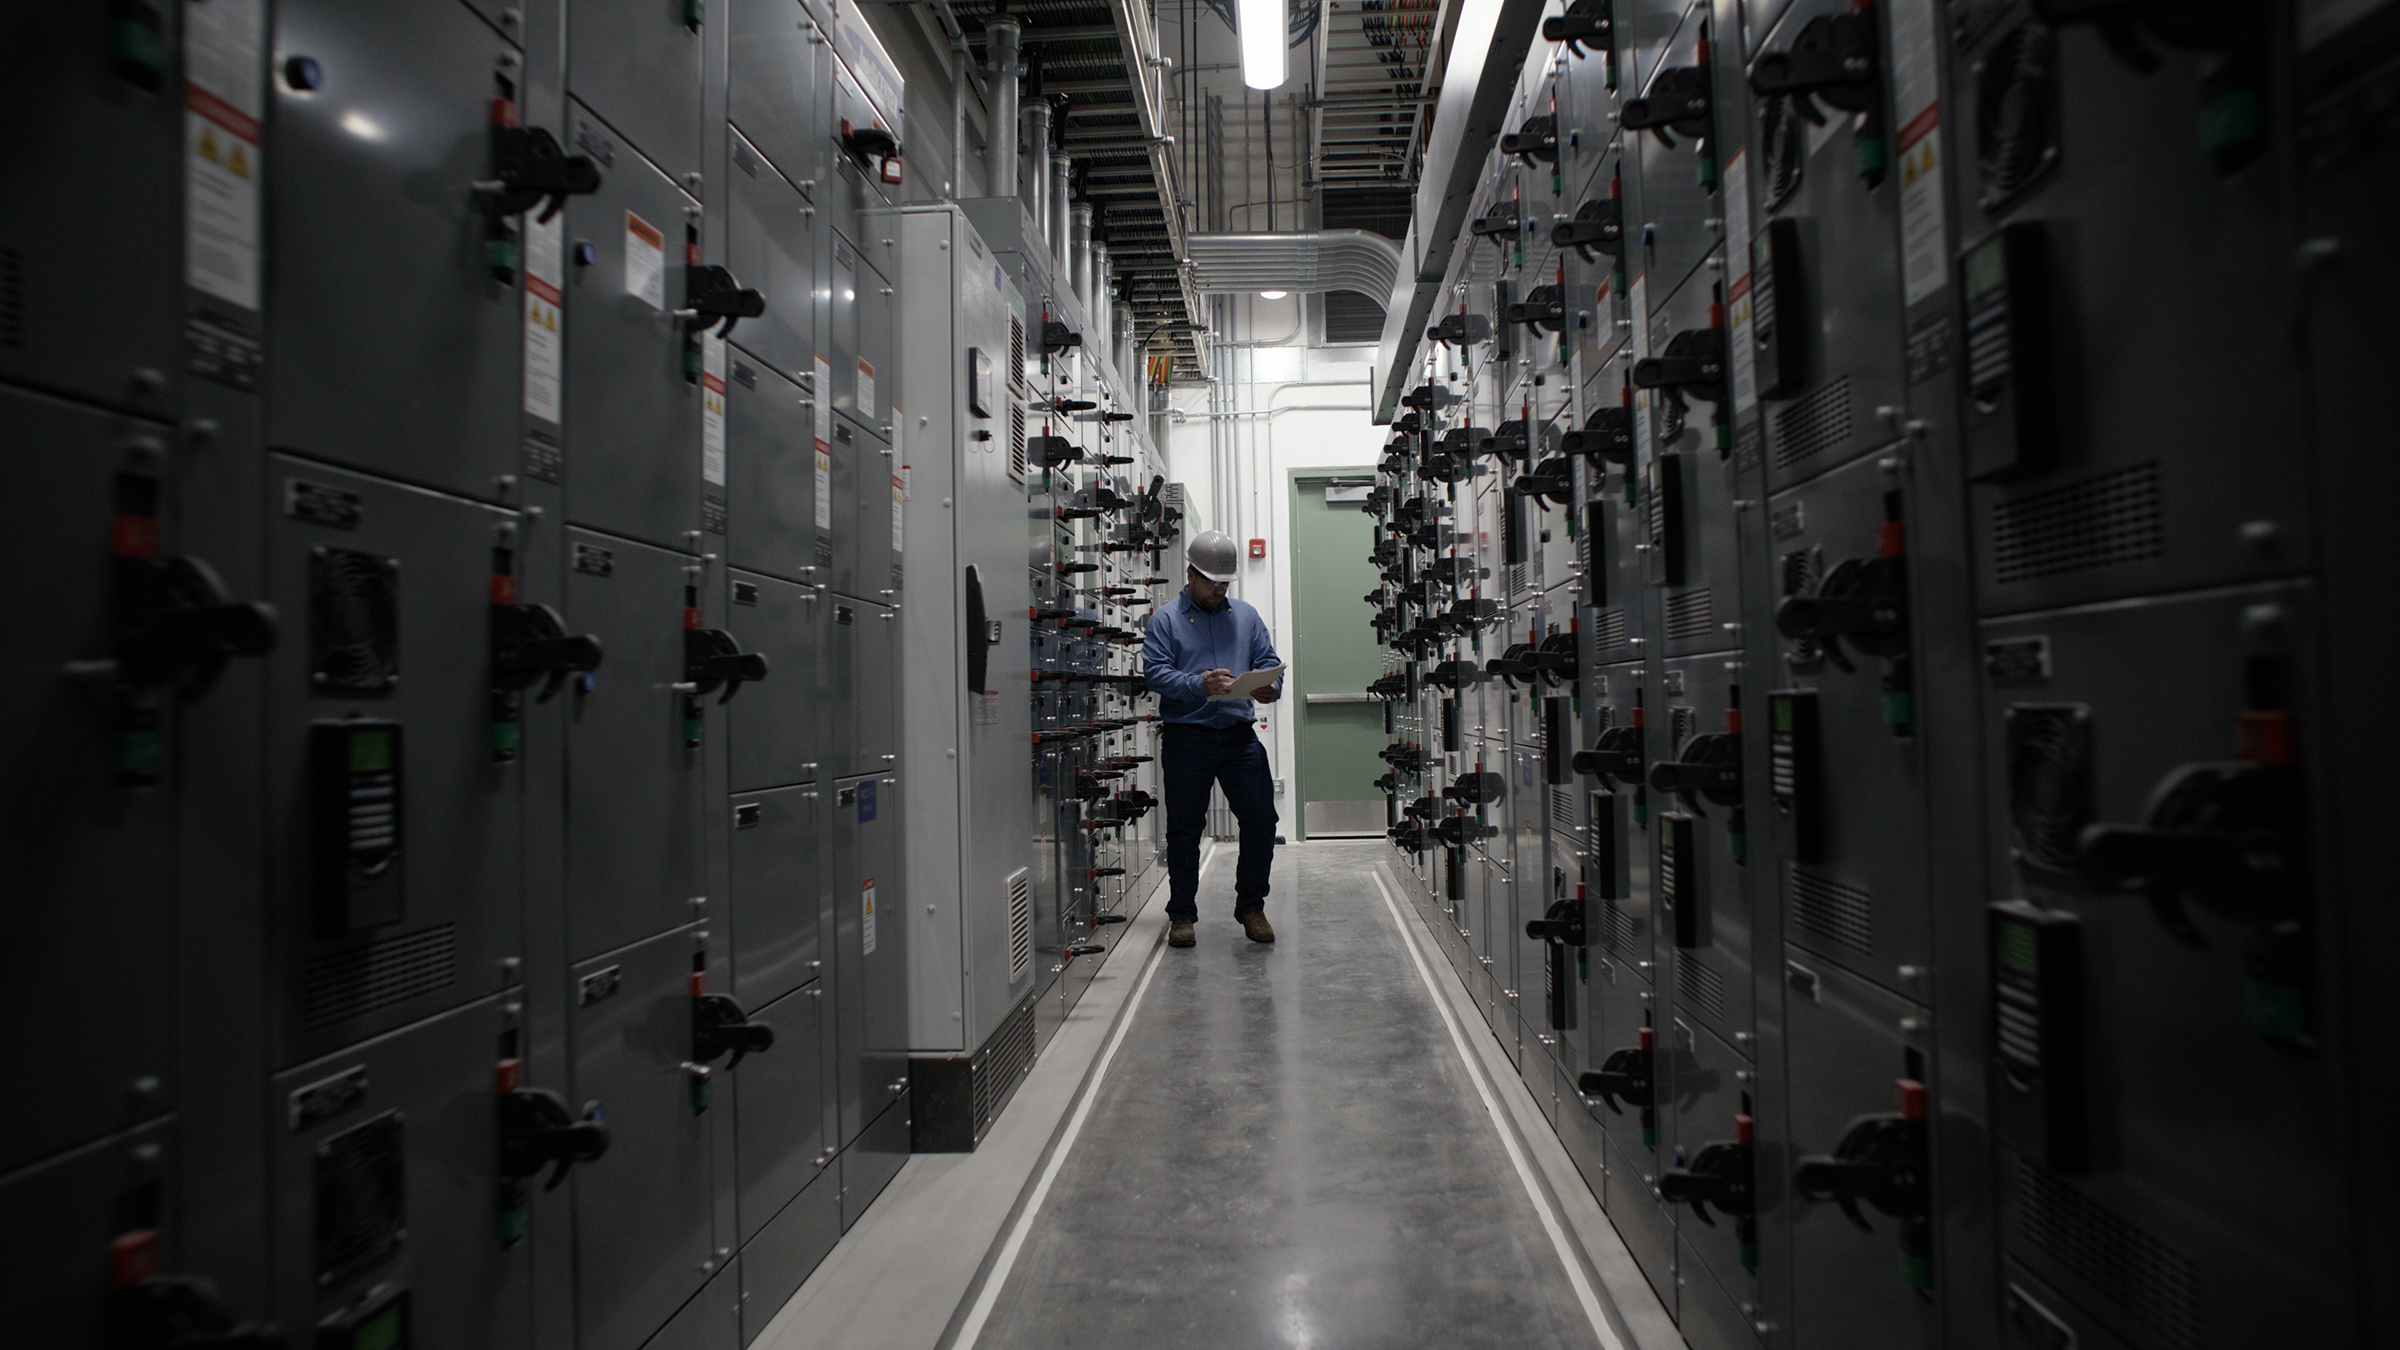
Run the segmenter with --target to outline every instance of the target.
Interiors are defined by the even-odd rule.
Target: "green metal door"
[[[1296,617],[1291,691],[1298,699],[1296,729],[1301,838],[1383,833],[1386,822],[1385,798],[1372,785],[1383,768],[1376,755],[1385,743],[1383,704],[1366,693],[1367,685],[1380,674],[1380,652],[1370,623],[1374,610],[1365,598],[1380,582],[1370,556],[1374,543],[1374,522],[1360,498],[1372,483],[1371,470],[1323,471],[1292,477],[1292,555]]]

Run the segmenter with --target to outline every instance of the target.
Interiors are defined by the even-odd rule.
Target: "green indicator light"
[[[1698,180],[1703,189],[1713,189],[1718,182],[1718,168],[1716,158],[1712,155],[1702,155],[1698,161]]]
[[[163,772],[163,738],[157,730],[144,729],[119,732],[114,738],[111,769],[121,783],[148,783],[157,781]]]
[[[1642,1128],[1642,1143],[1645,1148],[1656,1148],[1656,1128],[1654,1124],[1646,1122]]]
[[[687,347],[684,354],[683,365],[684,374],[688,380],[696,378],[702,373],[702,354],[696,345]]]
[[[529,1206],[505,1207],[498,1211],[496,1228],[499,1241],[505,1246],[512,1246],[523,1240],[529,1228]]]
[[[1791,700],[1778,698],[1772,702],[1773,730],[1787,734],[1793,730],[1793,712]]]
[[[508,238],[494,238],[486,241],[485,250],[486,265],[492,270],[513,275],[519,266],[520,252],[517,242]]]
[[[111,22],[110,31],[112,58],[121,65],[154,76],[164,69],[166,58],[164,35],[158,28],[129,19],[121,18]]]
[[[705,21],[705,0],[684,0],[684,21],[689,25],[698,26]]]
[[[492,723],[492,740],[491,749],[497,755],[513,755],[521,749],[522,739],[522,723],[514,720],[502,720]]]
[[[703,723],[701,718],[695,715],[686,715],[683,724],[684,737],[688,746],[697,746],[701,743]]]
[[[1879,176],[1885,172],[1887,159],[1884,139],[1879,136],[1859,138],[1854,148],[1854,169],[1858,177],[1865,178]]]
[[[352,1341],[353,1350],[394,1350],[403,1345],[402,1305],[396,1303],[356,1329]]]
[[[2035,932],[2031,926],[2014,922],[2003,922],[1999,935],[1999,954],[2004,967],[2029,977],[2039,977],[2038,943]]]
[[[2302,988],[2292,985],[2266,982],[2253,978],[2244,981],[2245,1012],[2253,1029],[2264,1035],[2285,1041],[2302,1042],[2311,1040],[2305,993]]]
[[[1889,727],[1906,728],[1913,724],[1913,696],[1909,691],[1897,690],[1884,693],[1882,701],[1884,719]]]
[[[352,731],[349,740],[350,771],[356,773],[385,772],[391,770],[393,739],[389,730]]]
[[[2200,145],[2203,152],[2214,155],[2257,141],[2262,133],[2262,119],[2257,90],[2244,88],[2231,90],[2203,104],[2200,110]]]
[[[1758,1264],[1758,1247],[1755,1242],[1746,1241],[1739,1244],[1738,1255],[1739,1262],[1744,1269],[1755,1270]]]
[[[1729,854],[1737,864],[1746,864],[1747,854],[1747,832],[1729,830],[1727,836]]]
[[[696,1114],[705,1113],[710,1107],[713,1095],[713,1085],[709,1080],[699,1079],[692,1081],[689,1092],[691,1110]]]
[[[1967,256],[1966,279],[1970,298],[1977,298],[2005,284],[2006,278],[2006,266],[2001,240],[1996,239],[1974,250]]]

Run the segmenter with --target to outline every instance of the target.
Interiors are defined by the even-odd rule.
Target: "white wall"
[[[1212,334],[1212,342],[1267,344],[1233,349],[1234,382],[1221,393],[1213,420],[1209,389],[1176,389],[1165,445],[1169,478],[1187,485],[1186,540],[1207,529],[1222,529],[1234,538],[1244,554],[1233,592],[1258,609],[1284,659],[1305,667],[1309,654],[1296,649],[1290,557],[1289,480],[1294,470],[1349,469],[1371,471],[1388,434],[1370,421],[1372,347],[1307,348],[1299,296],[1275,302],[1242,296],[1234,301],[1232,330]],[[1277,802],[1287,836],[1297,830],[1296,757],[1292,722],[1281,705],[1267,708],[1267,741],[1274,774],[1286,789]],[[1234,487],[1227,502],[1218,502],[1210,430],[1212,419],[1220,428],[1216,443]],[[1250,539],[1266,540],[1266,557],[1255,561],[1246,556]],[[1372,633],[1362,628],[1355,640],[1371,643]]]

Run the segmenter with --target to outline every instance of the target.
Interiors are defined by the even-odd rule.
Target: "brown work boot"
[[[1254,942],[1272,944],[1275,940],[1275,933],[1271,924],[1261,911],[1252,911],[1237,915],[1247,937]]]
[[[1173,920],[1170,924],[1168,939],[1168,946],[1178,948],[1190,948],[1196,945],[1194,922],[1187,920]]]

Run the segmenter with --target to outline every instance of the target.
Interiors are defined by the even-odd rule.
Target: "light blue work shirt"
[[[1246,698],[1208,702],[1202,681],[1205,672],[1221,668],[1237,676],[1281,664],[1266,627],[1253,606],[1229,596],[1224,607],[1211,615],[1193,603],[1186,589],[1170,604],[1151,616],[1143,648],[1144,671],[1148,687],[1160,695],[1160,715],[1163,722],[1226,728],[1255,721],[1254,702]]]

